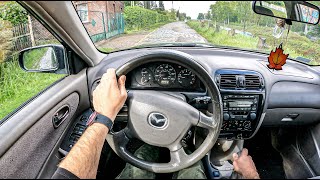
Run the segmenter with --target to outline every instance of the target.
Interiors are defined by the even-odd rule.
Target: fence
[[[19,51],[25,48],[31,47],[32,45],[30,30],[28,24],[21,24],[16,26],[15,25],[12,29],[12,32],[13,38],[11,39],[13,44],[12,49],[14,51]]]
[[[12,30],[12,36],[11,40],[12,44],[12,51],[19,51],[26,48],[41,45],[50,43],[59,44],[59,43],[55,38],[43,25],[39,23],[36,19],[30,18],[28,23],[22,24],[12,27],[11,32]]]
[[[14,56],[20,51],[26,48],[46,44],[60,44],[52,34],[38,21],[30,16],[28,18],[28,22],[11,27],[11,25],[4,27],[0,25],[0,63],[4,61],[10,60]]]
[[[90,11],[78,10],[78,13],[81,19],[91,38],[94,43],[97,42],[101,41],[105,39],[109,39],[111,37],[124,33],[124,28],[125,26],[123,13],[106,13],[99,11]]]

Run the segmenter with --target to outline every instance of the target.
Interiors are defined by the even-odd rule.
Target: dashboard
[[[203,85],[200,81],[198,77],[189,69],[183,66],[177,64],[165,62],[160,61],[157,62],[145,64],[136,68],[127,75],[128,79],[126,86],[130,89],[151,89],[164,90],[187,91],[197,91],[202,92],[206,90]]]
[[[265,54],[234,49],[190,47],[167,47],[161,49],[175,50],[190,54],[211,75],[219,87],[223,103],[223,124],[220,138],[229,139],[247,139],[253,137],[260,127],[286,127],[307,126],[320,122],[320,68],[310,66],[288,59],[282,70],[280,71],[271,70],[267,68],[268,60],[268,54]],[[143,64],[131,71],[127,76],[127,80],[126,85],[127,89],[148,89],[178,93],[187,96],[187,101],[204,102],[207,96],[206,91],[202,83],[196,75],[185,66],[159,59],[153,63]],[[128,62],[134,57],[141,55],[149,51],[156,51],[160,48],[143,48],[117,52],[109,54],[99,65],[88,69],[88,75],[89,91],[93,91],[99,79],[108,68],[116,68]],[[120,117],[124,119],[126,112],[124,111]],[[206,107],[200,105],[199,108]]]

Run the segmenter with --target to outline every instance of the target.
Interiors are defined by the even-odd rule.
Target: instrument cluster
[[[135,89],[155,89],[153,88],[162,89],[172,89],[195,90],[199,90],[199,91],[203,90],[200,81],[196,76],[191,70],[180,65],[164,62],[159,62],[155,63],[151,63],[143,65],[135,69],[130,73],[129,72],[128,77],[131,77],[130,83],[129,87]]]

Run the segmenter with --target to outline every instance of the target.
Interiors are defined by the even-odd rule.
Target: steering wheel
[[[118,76],[126,74],[135,68],[145,63],[161,61],[174,63],[185,66],[194,72],[204,84],[212,101],[212,110],[213,114],[210,116],[206,115],[182,100],[167,94],[158,91],[144,90],[133,90],[128,92],[127,102],[129,119],[127,127],[118,132],[113,132],[106,137],[107,141],[117,155],[127,162],[139,168],[158,173],[168,173],[175,172],[188,167],[200,160],[209,152],[215,143],[219,135],[222,122],[222,103],[220,93],[214,81],[205,69],[189,55],[182,52],[171,50],[157,50],[139,56],[134,58],[125,64],[118,68],[116,72]],[[148,144],[155,146],[168,148],[170,151],[170,163],[159,163],[149,162],[139,159],[129,152],[126,146],[133,137],[139,139]],[[187,155],[182,146],[181,141],[188,131],[192,126],[196,126],[204,128],[208,130],[207,136],[201,145],[191,154]]]

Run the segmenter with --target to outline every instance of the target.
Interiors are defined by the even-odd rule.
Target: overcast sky
[[[199,13],[205,13],[210,9],[210,5],[215,3],[215,1],[173,1],[173,8],[178,10],[180,6],[180,10],[179,12],[183,13],[183,12],[185,13],[193,19],[195,19],[197,18]],[[172,1],[163,1],[166,10],[170,10],[172,7]]]

